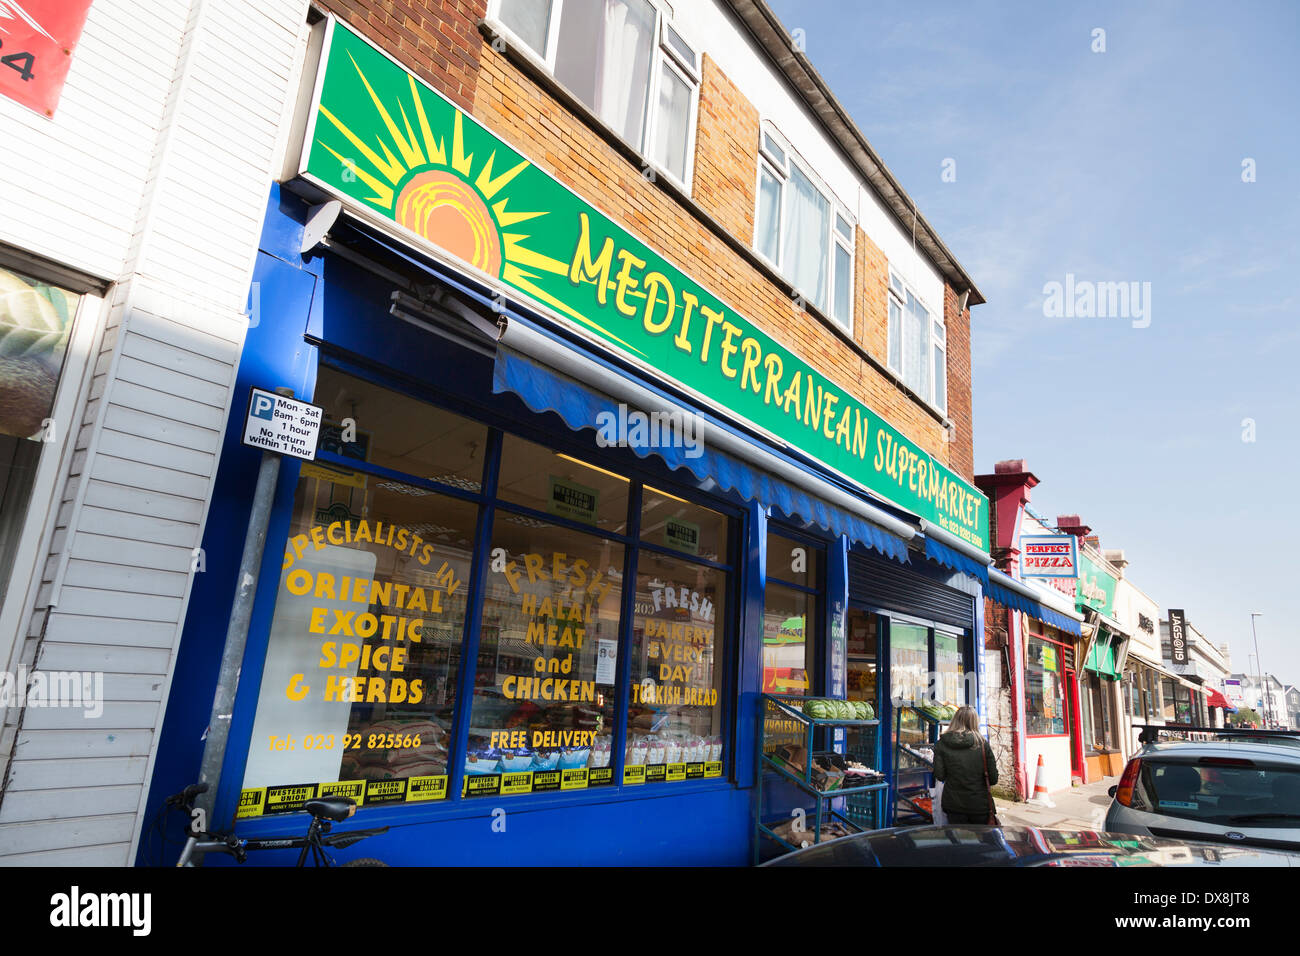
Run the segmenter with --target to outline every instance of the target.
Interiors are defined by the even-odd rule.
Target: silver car
[[[1212,842],[1300,853],[1300,749],[1287,741],[1238,739],[1150,744],[1129,761],[1118,785],[1110,790],[1113,800],[1104,823],[1107,831]]]

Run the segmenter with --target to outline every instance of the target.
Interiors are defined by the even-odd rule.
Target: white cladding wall
[[[1121,578],[1118,583],[1116,593],[1116,619],[1131,634],[1130,651],[1138,654],[1146,660],[1159,663],[1161,659],[1160,634],[1158,627],[1160,616],[1159,606],[1126,578]],[[1149,633],[1141,629],[1138,622],[1141,614],[1151,621],[1153,630]]]
[[[824,132],[775,66],[759,51],[741,25],[715,0],[673,4],[673,22],[687,42],[711,56],[749,102],[758,107],[761,120],[771,122],[833,192],[857,217],[862,230],[883,251],[891,266],[912,286],[932,315],[942,319],[944,306],[943,278],[929,261],[913,247],[910,231],[906,233],[870,187],[863,183],[855,167],[848,163],[833,140]],[[792,23],[786,26],[794,30],[799,25]]]
[[[17,151],[36,159],[1,169],[0,240],[116,282],[94,320],[103,325],[83,381],[72,455],[47,527],[47,558],[37,570],[39,588],[10,661],[42,671],[88,670],[104,672],[104,714],[92,720],[80,708],[9,708],[0,727],[0,766],[8,762],[0,808],[0,864],[129,864],[139,832],[141,811],[210,496],[247,319],[243,313],[266,200],[305,43],[307,0],[97,0],[91,10],[58,112],[52,122],[0,100],[0,128]],[[0,652],[15,636],[2,634]]]

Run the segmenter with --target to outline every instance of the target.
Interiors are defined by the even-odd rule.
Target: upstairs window
[[[770,263],[818,310],[849,330],[852,324],[853,251],[854,247],[853,221],[846,209],[835,202],[829,190],[774,129],[765,127],[761,133],[754,248]]]
[[[537,55],[552,75],[656,168],[685,189],[689,186],[699,75],[699,56],[669,21],[670,14],[648,0],[495,0],[495,19],[513,38]]]
[[[919,396],[941,412],[946,412],[946,334],[941,315],[932,313],[892,269],[890,275],[888,321],[888,366]]]

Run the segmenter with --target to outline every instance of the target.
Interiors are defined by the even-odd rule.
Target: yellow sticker
[[[404,802],[407,781],[403,779],[391,779],[387,780],[373,780],[367,782],[366,801],[371,804],[381,803]]]
[[[590,787],[613,784],[613,768],[609,767],[603,767],[601,768],[590,768],[588,771],[588,786]]]
[[[501,788],[501,795],[517,795],[531,793],[533,788],[533,771],[506,773],[502,775]]]
[[[718,761],[705,762],[704,778],[720,777],[722,774],[722,763]]]
[[[625,785],[630,784],[641,784],[645,783],[646,769],[645,765],[636,765],[634,766],[625,766],[623,781]]]
[[[489,775],[467,775],[464,779],[465,794],[470,796],[495,794],[499,792],[502,778],[497,774]]]
[[[265,809],[266,788],[242,790],[236,816],[241,819],[261,816]]]
[[[586,768],[581,768],[577,769],[566,769],[562,771],[561,790],[584,789],[588,787],[588,772]]]
[[[266,788],[265,813],[273,813],[294,812],[302,809],[307,801],[312,800],[316,796],[317,784],[291,786],[278,786]]]
[[[423,776],[408,778],[407,785],[406,802],[416,802],[446,799],[448,787],[448,778],[445,774],[437,776]]]
[[[364,804],[366,785],[366,780],[344,781],[318,784],[318,796],[322,797],[337,796],[351,797],[359,807]]]
[[[680,781],[686,779],[686,767],[688,766],[684,763],[667,764],[666,773],[666,779],[669,781]]]

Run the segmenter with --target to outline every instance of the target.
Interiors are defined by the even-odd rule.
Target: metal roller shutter
[[[849,554],[848,570],[850,599],[884,610],[891,610],[969,629],[974,627],[974,595],[941,584],[915,573],[899,563],[868,553],[854,551]]]

